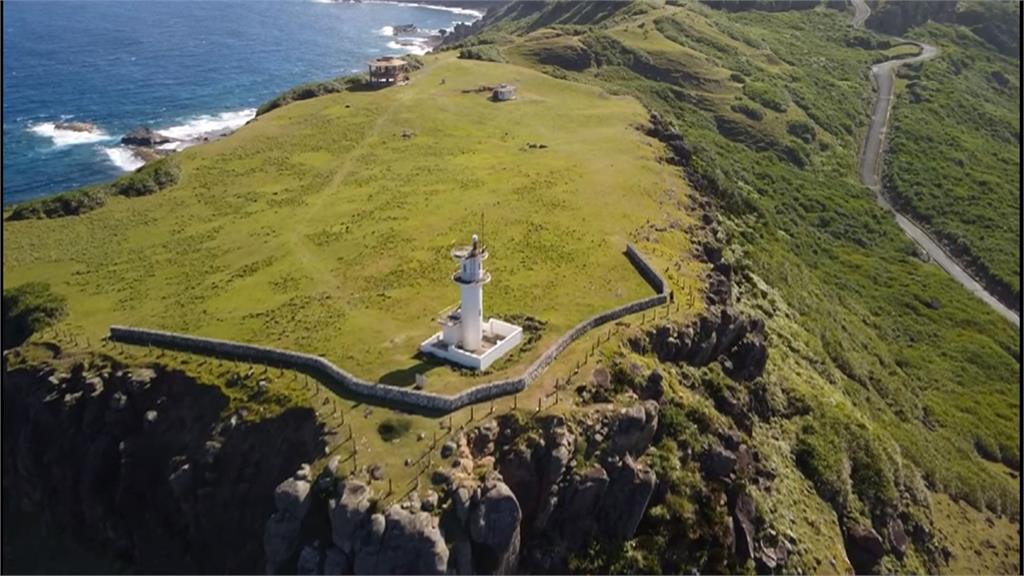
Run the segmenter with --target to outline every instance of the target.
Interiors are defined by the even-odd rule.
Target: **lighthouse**
[[[471,245],[458,248],[452,251],[452,256],[458,263],[458,268],[451,279],[459,288],[460,300],[458,305],[450,309],[438,319],[443,329],[420,345],[421,351],[469,368],[484,370],[521,341],[522,335],[521,327],[493,318],[485,320],[483,313],[483,286],[491,281],[491,276],[484,268],[484,261],[488,256],[488,250],[481,244],[478,235],[473,235]]]
[[[488,255],[486,248],[480,245],[478,236],[474,234],[469,249],[457,249],[452,252],[453,258],[460,263],[458,270],[451,279],[459,286],[461,319],[460,344],[464,350],[474,352],[481,349],[483,334],[483,286],[490,282],[491,277],[482,266]]]

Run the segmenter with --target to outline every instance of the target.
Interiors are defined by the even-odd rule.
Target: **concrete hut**
[[[523,332],[521,327],[493,318],[484,321],[482,287],[490,281],[491,275],[483,269],[483,261],[489,256],[486,248],[479,243],[479,238],[474,234],[471,246],[454,249],[451,256],[461,265],[451,279],[459,286],[461,299],[458,306],[444,314],[438,321],[442,325],[442,330],[423,342],[420,347],[420,351],[472,369],[484,370],[521,342]]]
[[[516,97],[516,87],[513,85],[503,83],[494,88],[492,92],[492,100],[496,102],[500,102],[514,100]]]
[[[370,84],[376,86],[389,86],[408,81],[408,63],[400,58],[394,57],[382,57],[369,62],[368,67]]]

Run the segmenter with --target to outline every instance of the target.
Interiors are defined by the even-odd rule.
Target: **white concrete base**
[[[456,346],[446,344],[444,338],[444,332],[438,332],[423,342],[420,347],[420,351],[459,365],[476,370],[486,370],[497,360],[521,342],[523,331],[521,327],[494,318],[490,318],[483,326],[483,339],[486,344],[483,349],[473,352],[468,351]]]

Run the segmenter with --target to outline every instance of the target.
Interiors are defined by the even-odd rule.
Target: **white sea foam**
[[[82,131],[70,130],[58,128],[54,122],[42,122],[44,123],[32,124],[28,130],[41,137],[49,138],[56,147],[63,147],[73,145],[85,144],[101,142],[110,139],[110,136],[101,130],[89,131]]]
[[[123,146],[109,147],[103,149],[111,163],[117,167],[124,171],[132,171],[139,168],[144,164],[144,160],[134,153],[130,148]]]
[[[387,47],[392,50],[403,50],[411,54],[422,55],[427,53],[430,49],[426,44],[426,39],[420,38],[400,38],[401,43],[398,41],[392,41],[387,43]]]
[[[238,129],[256,116],[256,108],[226,112],[214,115],[201,115],[190,118],[183,124],[155,130],[160,133],[185,143],[193,143],[205,137],[218,135]]]
[[[378,35],[385,36],[394,36],[394,28],[391,26],[383,26],[376,31]]]
[[[388,0],[363,0],[367,3],[386,4],[404,6],[412,6],[429,9],[445,11],[456,14],[471,16],[474,18],[481,18],[484,14],[483,12],[466,8],[433,5],[426,3],[414,3],[396,2]]]

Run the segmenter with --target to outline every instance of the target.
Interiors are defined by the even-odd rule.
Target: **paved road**
[[[932,59],[940,52],[936,47],[918,42],[912,42],[921,48],[921,53],[915,56],[886,61],[872,66],[872,76],[877,88],[877,94],[860,161],[860,177],[862,182],[875,192],[878,203],[892,213],[901,229],[924,250],[934,262],[971,292],[1016,326],[1020,326],[1019,315],[994,297],[937,242],[923,229],[906,216],[897,211],[886,198],[881,187],[880,176],[882,171],[884,143],[892,105],[895,71],[900,65]],[[855,11],[850,24],[861,28],[871,11],[864,0],[852,0]]]

